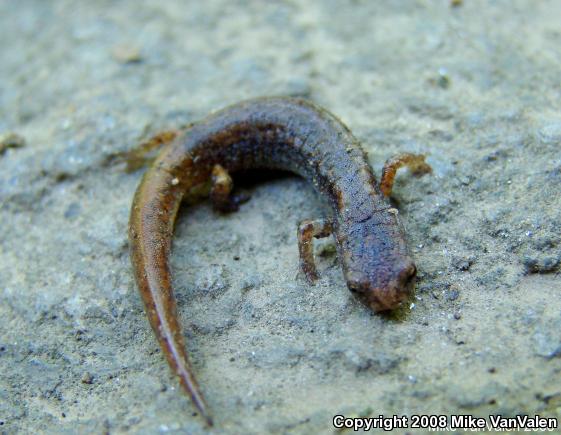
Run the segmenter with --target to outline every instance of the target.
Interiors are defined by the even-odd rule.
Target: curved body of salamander
[[[291,171],[309,180],[321,194],[326,195],[333,208],[332,226],[347,285],[362,301],[376,311],[393,309],[409,295],[416,269],[408,254],[403,233],[397,214],[380,191],[364,152],[350,131],[332,114],[304,100],[280,97],[250,100],[217,112],[183,132],[164,149],[145,175],[135,195],[130,218],[130,238],[135,276],[150,321],[169,363],[197,407],[211,424],[205,403],[190,369],[177,316],[169,263],[172,236],[175,218],[182,199],[198,186],[208,182],[214,166],[218,164],[229,172],[253,168],[271,168]]]

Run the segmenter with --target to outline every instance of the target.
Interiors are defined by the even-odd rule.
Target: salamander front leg
[[[398,169],[404,166],[408,167],[414,175],[421,175],[432,172],[432,168],[426,163],[424,155],[413,154],[409,153],[404,153],[388,160],[387,160],[382,171],[382,175],[380,184],[380,188],[384,196],[389,196],[392,190],[396,173]]]
[[[233,185],[232,178],[225,168],[218,164],[213,167],[211,178],[212,187],[211,185],[210,197],[215,209],[224,213],[237,211],[242,203],[249,201],[249,195],[232,195]]]
[[[313,238],[321,238],[326,237],[332,234],[333,228],[331,221],[324,219],[320,219],[316,220],[305,220],[300,223],[298,227],[298,241],[300,260],[300,267],[306,278],[309,283],[312,284],[318,279],[318,275],[313,254]]]

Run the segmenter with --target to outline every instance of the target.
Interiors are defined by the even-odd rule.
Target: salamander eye
[[[347,280],[347,285],[350,291],[354,293],[359,293],[363,292],[364,286],[364,285],[361,281],[353,280],[349,280],[348,282]]]
[[[407,287],[414,279],[416,275],[417,270],[415,264],[411,262],[407,264],[407,266],[400,272],[399,277],[399,281],[402,287]]]

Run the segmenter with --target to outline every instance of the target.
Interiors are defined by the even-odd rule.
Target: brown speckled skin
[[[135,277],[151,324],[171,366],[199,410],[212,424],[201,394],[191,373],[177,316],[169,262],[174,221],[181,201],[193,188],[209,181],[214,164],[219,164],[230,172],[253,168],[271,168],[291,171],[309,180],[320,193],[328,197],[333,209],[333,228],[347,286],[360,300],[377,312],[396,308],[411,292],[416,269],[409,255],[397,213],[381,193],[363,150],[346,126],[332,114],[304,100],[280,97],[250,100],[219,111],[181,133],[160,155],[145,175],[135,195],[130,218],[130,236]]]

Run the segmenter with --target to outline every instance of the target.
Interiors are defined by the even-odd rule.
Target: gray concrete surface
[[[308,184],[295,177],[278,178],[244,187],[253,197],[235,215],[216,215],[207,202],[182,209],[176,231],[173,266],[181,317],[194,366],[217,423],[213,433],[330,433],[333,414],[359,415],[441,413],[561,416],[561,94],[561,3],[556,1],[471,1],[454,8],[446,1],[211,1],[91,1],[5,1],[0,3],[0,133],[4,138],[0,153],[0,433],[203,433],[206,429],[169,371],[150,329],[132,278],[126,234],[130,201],[143,171],[127,174],[114,158],[157,131],[198,120],[211,111],[246,98],[264,95],[300,95],[311,99],[340,116],[363,142],[378,173],[385,159],[403,150],[427,153],[435,173],[419,179],[401,173],[393,196],[403,218],[419,270],[416,297],[394,316],[376,316],[357,303],[346,289],[330,239],[318,247],[322,280],[313,288],[297,279],[296,222],[327,211]]]

